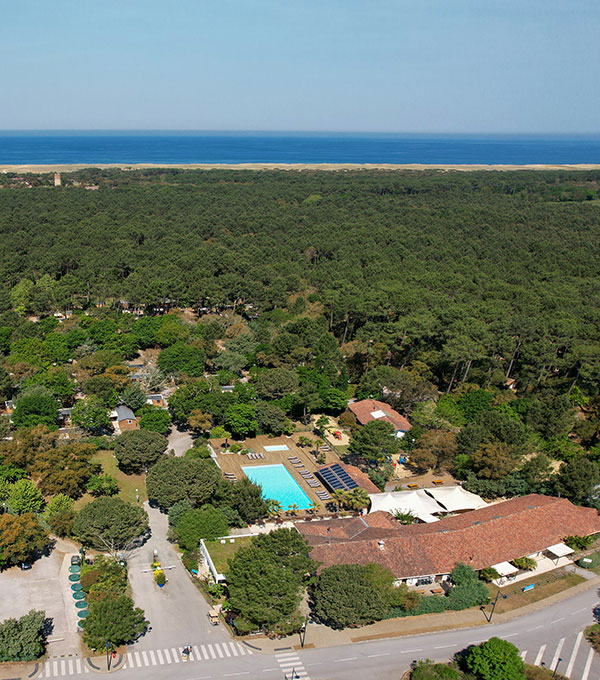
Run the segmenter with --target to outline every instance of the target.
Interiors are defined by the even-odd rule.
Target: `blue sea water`
[[[191,132],[0,132],[0,164],[46,164],[145,163],[168,164],[203,163],[370,163],[477,164],[567,164],[600,163],[600,135],[569,136],[489,135],[451,135],[316,133],[225,133]]]

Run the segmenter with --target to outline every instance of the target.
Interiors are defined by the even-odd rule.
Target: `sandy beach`
[[[37,173],[66,172],[81,170],[88,168],[134,170],[153,168],[208,170],[218,169],[225,170],[277,170],[300,171],[344,171],[367,170],[417,171],[433,170],[446,171],[508,171],[531,170],[543,171],[552,170],[600,170],[600,164],[543,164],[509,165],[460,164],[452,165],[424,164],[363,164],[341,163],[304,164],[267,163],[217,164],[163,164],[142,163],[138,164],[73,164],[37,165],[33,164],[25,165],[0,165],[0,172]]]

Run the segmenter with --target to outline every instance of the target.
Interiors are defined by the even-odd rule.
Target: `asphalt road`
[[[330,648],[312,649],[297,652],[288,647],[290,640],[282,641],[282,647],[276,655],[267,655],[231,641],[223,630],[203,626],[202,613],[207,607],[198,599],[200,610],[196,612],[196,600],[186,598],[199,595],[188,581],[193,591],[186,590],[182,581],[172,602],[177,608],[182,605],[180,622],[169,619],[175,627],[171,630],[168,623],[130,648],[125,668],[117,673],[124,680],[224,680],[228,678],[278,680],[291,679],[294,672],[299,680],[362,680],[366,677],[382,680],[398,680],[414,659],[425,658],[442,661],[451,658],[455,652],[495,635],[510,640],[520,649],[527,662],[554,668],[558,663],[558,672],[574,680],[598,680],[600,676],[600,658],[591,651],[580,631],[593,621],[593,610],[598,604],[598,593],[593,589],[536,612],[503,624],[490,624],[473,628],[361,643]],[[67,661],[56,667],[42,667],[39,677],[71,678],[80,675],[74,665],[70,673]],[[192,653],[188,661],[182,660],[181,647],[192,644]],[[310,644],[311,629],[309,625],[306,643]],[[197,626],[189,617],[197,617]]]

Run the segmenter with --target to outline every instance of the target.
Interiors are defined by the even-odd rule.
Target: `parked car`
[[[72,555],[71,558],[70,562],[72,566],[81,566],[81,559],[80,555]]]
[[[23,562],[19,564],[20,568],[20,569],[24,571],[32,568],[32,565],[28,563]]]

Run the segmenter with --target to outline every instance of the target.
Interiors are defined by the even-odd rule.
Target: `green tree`
[[[238,403],[229,407],[225,414],[225,424],[234,436],[240,438],[244,438],[250,433],[254,433],[258,428],[258,423],[256,419],[256,410],[253,404],[249,404]]]
[[[12,662],[33,661],[43,655],[45,643],[45,627],[46,615],[44,611],[30,610],[27,614],[17,619],[12,618],[0,623],[0,662]]]
[[[501,479],[505,477],[515,470],[518,466],[520,461],[520,456],[513,446],[501,442],[493,441],[482,445],[473,455],[471,459],[473,468],[478,477],[485,479]]]
[[[205,359],[205,354],[200,348],[193,346],[187,345],[183,342],[179,341],[168,347],[160,352],[157,363],[160,370],[167,374],[175,374],[184,373],[192,377],[200,377],[204,375]]]
[[[147,490],[149,498],[155,500],[162,508],[169,508],[177,502],[186,499],[190,501],[194,507],[198,507],[208,502],[221,477],[218,469],[211,460],[196,460],[188,458],[171,457],[161,460],[150,469],[147,476]]]
[[[121,401],[127,406],[135,412],[142,408],[146,403],[146,395],[137,384],[129,384],[121,393]]]
[[[158,433],[166,437],[169,433],[171,428],[171,416],[167,410],[154,406],[147,405],[140,410],[141,416],[139,420],[139,425],[142,430],[146,430]]]
[[[87,395],[97,397],[107,409],[113,409],[117,404],[119,399],[118,394],[115,388],[112,380],[104,375],[98,375],[90,377],[85,383],[84,390]]]
[[[256,405],[256,417],[259,429],[263,432],[270,433],[280,436],[284,431],[286,426],[286,419],[285,412],[275,404],[270,404],[260,400]]]
[[[89,614],[83,621],[83,641],[92,649],[105,649],[108,641],[113,650],[125,643],[132,642],[140,636],[148,625],[143,610],[134,606],[133,600],[126,595],[113,593],[109,591],[106,596],[89,605]]]
[[[100,472],[100,465],[91,460],[96,451],[94,445],[74,441],[59,445],[54,439],[54,446],[37,452],[35,458],[28,469],[37,480],[39,487],[44,494],[49,495],[63,493],[73,498],[77,498],[83,493],[86,484],[91,475]]]
[[[166,450],[168,443],[167,438],[162,434],[146,429],[126,431],[116,438],[114,452],[120,468],[128,474],[137,473],[146,470],[160,460]]]
[[[197,550],[201,538],[208,539],[214,539],[228,535],[229,526],[226,518],[220,511],[210,505],[206,505],[200,509],[191,509],[184,513],[178,520],[176,526],[176,532],[178,543],[183,550]]]
[[[299,381],[297,374],[295,372],[285,368],[274,368],[262,371],[258,374],[254,382],[259,397],[266,400],[276,400],[288,394],[292,394],[298,389]]]
[[[22,562],[29,562],[40,552],[48,546],[48,536],[46,531],[42,528],[34,515],[30,513],[22,515],[5,514],[0,515],[0,570],[13,566]]]
[[[26,479],[21,479],[12,486],[8,500],[9,507],[17,514],[21,515],[27,513],[36,513],[40,511],[44,502],[42,494],[32,481]]]
[[[134,539],[142,535],[148,527],[148,515],[142,508],[127,503],[120,498],[104,496],[96,499],[84,506],[76,517],[73,527],[73,532],[81,541],[84,545],[114,552],[123,548]]]
[[[589,498],[595,488],[600,482],[600,472],[598,468],[598,464],[581,455],[579,455],[566,462],[563,462],[555,479],[555,489],[558,494],[566,497],[574,503],[581,503]]]
[[[190,501],[186,499],[174,503],[169,509],[168,512],[168,522],[170,527],[176,527],[178,522],[182,515],[192,509],[192,505]]]
[[[519,654],[519,650],[514,644],[496,637],[492,637],[487,641],[470,649],[465,661],[467,668],[482,680],[525,680],[524,664]]]
[[[429,660],[423,661],[419,660],[411,675],[411,680],[460,680],[460,676],[458,671],[447,664],[439,663],[435,663]]]
[[[31,280],[26,278],[20,280],[10,291],[9,295],[11,304],[16,311],[23,314],[26,312],[31,310],[35,285]]]
[[[237,511],[243,520],[247,523],[252,523],[267,516],[268,508],[266,501],[262,498],[262,490],[260,486],[252,482],[247,478],[243,478],[231,486],[230,497],[230,503]]]
[[[77,400],[71,412],[71,422],[75,425],[91,433],[99,432],[110,429],[111,424],[106,405],[96,396],[90,396],[89,398]]]
[[[16,427],[33,427],[42,424],[54,429],[57,429],[58,419],[58,412],[59,404],[49,390],[40,386],[29,387],[18,399],[12,415],[12,421]]]
[[[93,475],[89,480],[85,489],[94,497],[107,496],[115,496],[119,491],[119,487],[116,479],[109,474],[105,473],[100,475]]]
[[[457,451],[456,435],[454,433],[441,430],[431,430],[424,433],[419,439],[416,446],[410,454],[410,462],[422,470],[434,469],[438,471],[448,470],[452,468]]]
[[[317,617],[326,624],[336,628],[353,627],[363,625],[382,619],[388,610],[388,604],[380,591],[367,577],[364,566],[353,564],[336,565],[323,569],[317,578],[313,587],[314,610]]]
[[[351,439],[349,450],[354,455],[370,460],[380,461],[393,454],[397,453],[399,449],[399,440],[395,437],[393,425],[387,421],[379,420],[373,420],[362,427],[354,433]]]
[[[68,495],[58,493],[49,501],[44,510],[43,517],[48,523],[53,533],[61,537],[71,535],[73,523],[75,518],[74,501]]]

